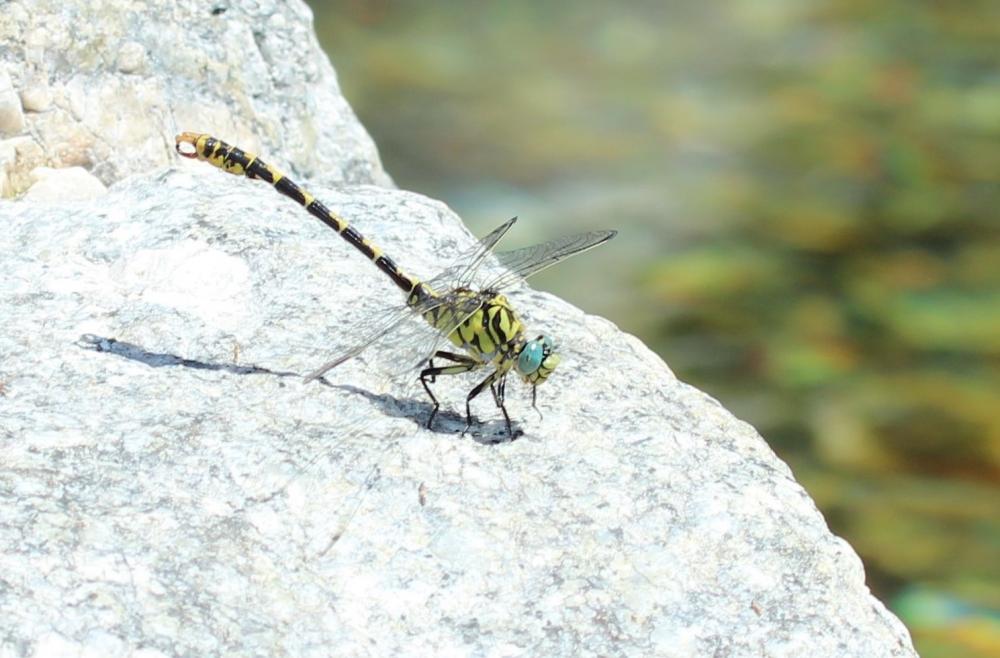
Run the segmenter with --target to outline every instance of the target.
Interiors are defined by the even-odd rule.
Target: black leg
[[[499,380],[490,386],[493,394],[494,400],[497,406],[501,411],[505,420],[505,424],[509,438],[513,440],[513,433],[510,418],[505,406],[505,396],[506,376],[502,376]]]
[[[534,410],[538,413],[540,420],[543,419],[543,415],[537,407],[536,403],[537,401],[537,386],[532,386],[532,406]]]
[[[447,352],[438,351],[428,361],[429,367],[421,371],[419,375],[420,382],[433,403],[433,408],[427,423],[426,428],[431,429],[433,420],[441,405],[428,384],[435,383],[437,375],[446,374],[458,374],[470,371],[483,364],[470,357]],[[436,367],[432,364],[434,358],[440,358],[455,362],[456,365]]]
[[[493,392],[496,401],[497,395],[496,388],[493,388],[495,382],[502,377],[496,369],[486,378],[470,391],[467,397],[466,404],[466,416],[467,424],[462,434],[465,435],[471,427],[472,423],[471,408],[471,401],[489,386]],[[504,414],[506,418],[506,410]]]
[[[428,359],[428,368],[434,368],[434,358],[440,358],[457,363],[465,364],[474,361],[471,357],[450,352],[438,350]],[[432,379],[430,383],[434,383]]]
[[[428,382],[432,383],[435,381],[436,371],[438,368],[430,367],[421,371],[419,378],[422,385],[427,394],[432,399],[433,408],[426,425],[427,429],[431,429],[433,420],[440,406],[438,401],[429,387]],[[433,362],[431,358],[430,363]]]
[[[495,369],[487,378],[477,384],[475,388],[471,390],[465,398],[465,428],[462,432],[462,437],[472,426],[472,399],[481,393],[488,386],[493,386],[493,382],[496,381],[497,372]]]
[[[441,358],[458,363],[478,363],[476,360],[468,356],[445,351],[438,350],[432,358]]]

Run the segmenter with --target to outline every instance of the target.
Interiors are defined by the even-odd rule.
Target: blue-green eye
[[[545,354],[545,350],[541,341],[537,340],[532,340],[525,345],[518,358],[517,368],[520,373],[524,375],[528,375],[535,372],[541,364]]]

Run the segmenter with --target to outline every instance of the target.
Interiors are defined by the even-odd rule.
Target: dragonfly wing
[[[412,381],[439,349],[450,349],[461,351],[459,347],[451,345],[449,336],[482,306],[477,298],[456,298],[448,299],[449,295],[445,295],[445,299],[438,309],[442,314],[442,319],[447,314],[447,321],[438,328],[431,325],[424,318],[416,316],[391,331],[379,344],[378,350],[368,361],[369,366],[389,379],[397,382]]]
[[[461,287],[467,287],[484,260],[493,250],[495,246],[499,241],[517,221],[517,216],[508,220],[479,240],[475,247],[455,260],[453,264],[429,281],[430,285],[438,290],[446,291]]]
[[[503,272],[487,283],[483,288],[491,290],[501,290],[517,282],[568,258],[598,246],[613,238],[618,231],[594,231],[568,236],[531,246],[495,254]]]
[[[421,351],[424,356],[421,363],[425,362],[435,354],[446,343],[453,332],[481,308],[482,304],[477,298],[468,298],[455,302],[446,302],[451,308],[451,321],[436,331],[434,337],[428,342]]]
[[[365,336],[350,349],[346,350],[305,377],[304,381],[309,382],[322,376],[332,369],[359,355],[372,345],[382,340],[401,324],[409,319],[416,322],[424,322],[420,315],[436,308],[445,302],[439,298],[432,298],[421,304],[413,306],[404,306],[386,312],[371,324],[357,331]]]
[[[431,287],[446,293],[457,288],[467,287],[486,257],[490,254],[497,243],[517,221],[517,216],[506,221],[480,240],[472,250],[455,260],[455,264],[442,272],[428,282]],[[369,346],[380,341],[411,316],[419,316],[448,302],[443,298],[432,298],[420,305],[412,307],[408,306],[386,314],[370,328],[364,330],[366,337],[353,347],[324,364],[318,369],[306,376],[306,382],[317,379],[334,368],[364,352]],[[465,304],[473,304],[471,308],[456,308],[453,322],[447,327],[436,332],[425,354],[429,358],[449,335],[479,308],[480,304],[465,299]],[[422,318],[416,317],[416,322],[423,322]]]
[[[381,341],[391,334],[397,334],[387,340],[408,352],[419,352],[420,362],[403,364],[407,370],[424,362],[434,354],[453,332],[482,306],[476,298],[450,299],[449,293],[458,288],[467,287],[486,258],[497,243],[516,222],[516,217],[505,222],[479,241],[475,249],[430,281],[431,286],[444,292],[444,296],[431,298],[416,306],[405,306],[388,312],[371,324],[359,330],[365,337],[355,345],[305,377],[306,382],[319,378],[332,369],[359,355],[372,345]],[[529,247],[494,254],[501,267],[501,272],[482,288],[490,290],[501,290],[565,259],[604,243],[616,235],[616,231],[594,231],[565,237]],[[443,306],[450,306],[451,314],[450,323],[439,328],[430,327],[420,315]],[[413,331],[396,331],[398,326],[411,318],[415,325]],[[431,335],[427,340],[414,336],[414,331]]]

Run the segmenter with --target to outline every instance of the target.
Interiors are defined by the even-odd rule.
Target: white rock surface
[[[25,125],[20,99],[15,91],[10,77],[4,69],[0,66],[0,136],[16,134],[22,131]]]
[[[173,134],[185,130],[212,132],[274,155],[275,164],[292,164],[296,173],[333,182],[390,184],[372,142],[341,95],[334,72],[313,34],[309,9],[300,0],[241,2],[193,0],[135,0],[126,4],[97,0],[8,0],[0,4],[0,137],[27,136],[36,148],[21,150],[15,164],[0,167],[0,193],[16,197],[31,185],[30,172],[37,167],[86,167],[107,186],[129,175],[159,169],[172,160]]]
[[[59,169],[54,169],[46,167],[40,167],[31,172],[31,176],[35,181],[24,196],[24,200],[43,203],[88,200],[102,196],[108,191],[105,186],[89,172],[81,167],[70,167]]]
[[[831,535],[814,504],[758,435],[704,394],[677,381],[658,357],[611,324],[527,287],[511,294],[532,330],[544,330],[559,338],[565,362],[539,392],[544,419],[537,418],[518,382],[509,387],[511,413],[525,434],[514,442],[490,443],[501,424],[488,398],[473,407],[489,423],[463,439],[460,409],[472,377],[437,387],[446,409],[435,432],[422,428],[430,408],[418,388],[395,385],[379,376],[379,352],[333,371],[328,386],[295,378],[353,342],[352,326],[401,296],[378,271],[331,232],[268,187],[185,161],[183,169],[129,180],[98,200],[66,205],[7,203],[0,207],[0,355],[0,655],[173,656],[914,656],[906,629],[866,590],[861,562],[845,542]],[[415,273],[426,276],[473,241],[446,207],[413,194],[369,186],[321,190],[321,196]]]
[[[160,657],[165,656],[914,656],[907,630],[868,592],[858,556],[830,532],[812,502],[759,436],[705,395],[677,381],[658,357],[609,323],[526,287],[510,293],[532,332],[544,330],[559,339],[564,363],[540,390],[541,420],[517,381],[508,386],[509,406],[523,437],[496,444],[502,425],[487,395],[473,409],[488,422],[462,438],[464,396],[476,378],[453,378],[435,387],[445,406],[433,432],[423,427],[431,407],[411,378],[384,376],[398,370],[422,325],[415,321],[396,343],[333,370],[326,385],[297,378],[358,339],[357,325],[402,297],[377,270],[319,223],[268,188],[188,161],[173,170],[172,138],[177,129],[211,131],[329,184],[314,191],[417,275],[429,276],[475,243],[444,205],[391,187],[372,144],[343,99],[299,1],[215,2],[23,0],[0,7],[0,66],[10,73],[5,97],[24,125],[0,142],[0,189],[10,197],[30,187],[34,169],[82,166],[111,189],[99,198],[66,203],[58,189],[35,188],[38,199],[0,204],[0,656]]]

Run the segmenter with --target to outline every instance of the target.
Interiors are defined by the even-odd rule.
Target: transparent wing
[[[308,382],[320,378],[330,370],[359,355],[369,347],[384,339],[400,325],[408,320],[424,323],[423,319],[418,316],[423,313],[434,309],[444,303],[444,299],[432,299],[419,305],[413,306],[405,305],[391,309],[380,314],[371,322],[362,327],[355,329],[356,333],[361,333],[362,337],[354,346],[342,353],[305,377],[304,381]]]
[[[475,247],[458,257],[452,265],[427,282],[434,289],[445,294],[444,298],[432,299],[417,307],[403,306],[382,313],[369,323],[354,329],[364,337],[351,348],[343,352],[305,377],[305,383],[317,379],[341,364],[359,355],[372,345],[384,340],[409,318],[413,317],[414,322],[422,324],[436,334],[430,339],[411,336],[412,332],[404,332],[395,341],[390,338],[386,342],[396,343],[410,341],[427,347],[423,357],[432,355],[456,327],[479,309],[479,303],[470,308],[458,307],[453,300],[455,321],[445,328],[437,330],[426,324],[421,315],[448,302],[447,293],[457,288],[468,286],[479,268],[498,242],[517,221],[515,217],[506,221],[480,240]],[[469,299],[462,303],[468,305]],[[408,363],[406,369],[412,368]]]
[[[448,291],[461,287],[468,287],[475,275],[487,256],[492,253],[495,246],[499,241],[517,221],[517,217],[513,217],[502,224],[478,241],[474,248],[454,260],[453,264],[427,282],[438,291]]]
[[[352,348],[345,351],[310,375],[308,381],[319,377],[330,370],[359,355],[371,346],[378,346],[365,360],[368,367],[385,379],[399,382],[413,378],[420,369],[426,367],[428,359],[448,342],[448,336],[482,306],[475,298],[461,298],[423,307],[427,310],[443,307],[450,315],[449,321],[439,329],[432,326],[409,308],[389,314],[382,326]]]
[[[484,285],[484,289],[493,290],[502,290],[532,275],[568,258],[598,246],[613,238],[618,231],[593,231],[564,237],[536,245],[495,254],[502,272]]]
[[[405,364],[408,371],[421,366],[445,343],[452,332],[481,307],[481,303],[475,298],[460,298],[448,297],[451,291],[469,284],[492,249],[517,220],[516,216],[500,226],[480,241],[471,258],[471,262],[463,267],[461,261],[430,281],[432,286],[445,293],[431,308],[447,305],[452,314],[451,322],[439,329],[435,329],[429,339],[422,342],[420,347],[413,351],[421,357],[416,361]],[[596,247],[613,238],[618,232],[605,230],[588,232],[565,237],[528,247],[494,254],[499,266],[500,273],[483,286],[482,290],[502,290],[544,269],[575,255]],[[338,364],[360,352],[350,354],[334,363]],[[414,342],[408,336],[399,342]],[[423,319],[418,317],[417,322],[427,327]]]
[[[443,295],[416,306],[401,306],[381,314],[369,323],[353,330],[363,336],[355,345],[324,364],[304,379],[308,382],[321,377],[332,369],[357,356],[376,343],[385,342],[385,351],[392,354],[397,371],[401,374],[417,368],[436,352],[454,330],[479,309],[481,304],[474,298],[455,298],[449,294],[452,290],[469,286],[488,255],[516,221],[516,217],[502,224],[478,242],[474,248],[457,259],[454,264],[427,282]],[[482,289],[501,290],[565,259],[593,248],[613,238],[617,231],[592,231],[562,238],[528,247],[494,254],[501,272],[486,283]],[[420,316],[442,306],[448,306],[451,314],[450,322],[440,328],[432,327]],[[401,326],[408,321],[413,324],[404,330]]]
[[[422,318],[416,318],[416,322],[421,328],[420,334],[424,336],[423,340],[408,338],[401,340],[391,339],[399,344],[399,349],[395,350],[396,354],[407,355],[404,359],[394,357],[395,366],[406,371],[425,367],[427,360],[445,344],[449,342],[448,337],[472,315],[481,308],[481,301],[475,297],[457,297],[446,293],[445,300],[438,308],[451,316],[438,328],[434,328]]]
[[[415,364],[421,366],[447,342],[449,336],[482,306],[481,302],[475,298],[463,298],[458,300],[450,299],[443,306],[448,306],[451,313],[450,321],[439,329],[435,330],[432,338],[424,342],[420,347],[418,352],[422,358]]]

